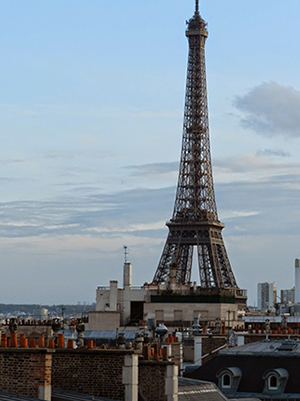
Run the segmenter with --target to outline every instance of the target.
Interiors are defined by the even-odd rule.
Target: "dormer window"
[[[285,389],[288,379],[289,375],[286,369],[281,368],[277,368],[275,369],[271,369],[265,372],[263,376],[263,380],[265,380],[264,388],[263,390],[263,394],[272,395],[279,395],[283,393],[284,393]]]
[[[276,376],[274,375],[270,375],[268,378],[268,386],[269,390],[277,390],[278,388],[278,380]]]
[[[231,388],[231,377],[228,373],[224,373],[222,376],[222,381],[221,379],[222,384],[222,388]]]
[[[226,395],[233,395],[237,392],[238,388],[242,375],[242,373],[240,369],[236,367],[231,367],[227,368],[220,369],[216,376],[218,380],[218,386],[221,391]]]

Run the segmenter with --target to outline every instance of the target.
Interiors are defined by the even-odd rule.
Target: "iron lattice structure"
[[[201,17],[197,0],[195,15],[189,20],[186,34],[189,44],[189,49],[186,90],[182,147],[180,167],[176,197],[173,214],[171,221],[165,224],[169,227],[169,232],[158,267],[153,280],[154,283],[165,283],[170,275],[170,268],[176,268],[176,282],[190,282],[194,247],[197,246],[201,288],[238,288],[227,254],[221,232],[224,227],[218,219],[213,181],[210,144],[206,76],[205,53],[205,44],[208,34],[205,21]]]

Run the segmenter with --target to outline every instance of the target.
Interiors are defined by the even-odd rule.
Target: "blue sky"
[[[146,2],[136,1],[54,0],[50,2],[10,0],[0,2],[0,33],[1,39],[0,146],[0,247],[2,276],[0,284],[1,302],[50,303],[93,301],[97,285],[107,285],[110,279],[122,281],[123,245],[127,245],[133,268],[135,286],[152,280],[167,234],[165,223],[172,215],[180,154],[187,54],[184,22],[193,15],[194,1],[171,0]],[[300,256],[299,236],[300,152],[300,72],[299,29],[300,2],[296,0],[282,1],[201,0],[201,15],[208,23],[209,36],[206,49],[212,155],[219,219],[226,224],[223,234],[231,263],[240,287],[249,289],[249,304],[256,302],[256,284],[260,281],[276,281],[278,288],[290,288],[294,283],[294,259]],[[197,269],[194,265],[193,276],[197,280]]]

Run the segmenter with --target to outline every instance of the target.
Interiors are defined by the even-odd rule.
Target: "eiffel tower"
[[[200,286],[204,289],[239,289],[230,264],[221,232],[224,227],[218,218],[213,181],[210,146],[206,76],[205,53],[205,43],[208,36],[207,25],[200,15],[199,10],[199,0],[196,0],[196,6],[194,15],[187,23],[186,35],[189,43],[189,49],[184,116],[182,149],[177,190],[173,214],[171,221],[166,223],[169,229],[168,235],[157,270],[153,279],[153,283],[160,284],[166,283],[171,276],[176,278],[176,283],[187,283],[191,281],[191,273],[194,247],[197,247],[200,278]]]

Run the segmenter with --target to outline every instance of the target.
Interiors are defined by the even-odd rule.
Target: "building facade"
[[[277,301],[277,287],[275,283],[274,282],[272,283],[266,282],[264,283],[259,283],[258,286],[258,309],[261,311],[273,310]]]
[[[110,281],[109,287],[99,286],[96,291],[96,311],[89,313],[88,330],[114,330],[120,327],[142,325],[151,320],[156,327],[159,323],[164,323],[169,327],[188,327],[192,325],[195,317],[199,318],[201,322],[209,322],[213,324],[218,318],[228,326],[234,326],[242,322],[239,317],[243,315],[246,296],[242,289],[229,289],[221,291],[217,294],[208,292],[204,295],[195,282],[177,284],[172,274],[165,284],[145,283],[140,287],[132,287],[132,266],[130,262],[124,263],[123,287],[119,288],[117,281]]]
[[[280,291],[280,297],[281,303],[288,304],[295,303],[295,287],[290,288],[292,289],[285,289]]]

